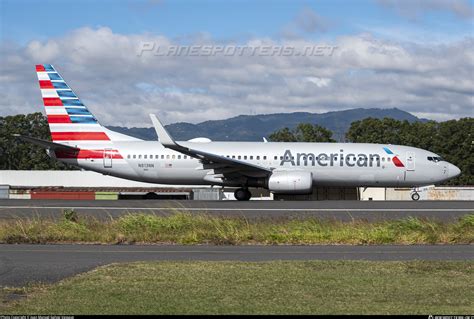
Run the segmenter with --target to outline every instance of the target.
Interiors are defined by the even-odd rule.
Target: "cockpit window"
[[[437,162],[444,161],[444,159],[442,157],[438,156],[429,156],[426,158],[430,161],[432,161],[436,163]]]

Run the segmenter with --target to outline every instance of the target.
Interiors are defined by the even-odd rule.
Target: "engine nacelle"
[[[312,173],[307,171],[293,171],[290,170],[286,171],[274,171],[272,175],[268,178],[268,189],[274,193],[289,194],[308,194],[312,193]]]

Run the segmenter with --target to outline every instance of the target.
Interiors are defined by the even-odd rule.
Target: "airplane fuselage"
[[[400,186],[411,187],[429,185],[442,182],[458,174],[460,169],[443,160],[433,160],[437,155],[431,152],[413,147],[394,145],[347,143],[315,143],[211,142],[205,143],[179,142],[180,145],[198,148],[204,151],[267,168],[272,170],[307,171],[312,173],[313,186],[365,186],[396,187]],[[219,185],[240,186],[241,182],[229,181],[222,183],[211,179],[214,168],[201,164],[200,160],[166,148],[160,142],[150,141],[132,141],[130,142],[114,142],[113,147],[105,150],[98,150],[94,157],[85,155],[80,158],[57,158],[61,161],[104,174],[133,180],[160,184],[207,185],[212,184]]]

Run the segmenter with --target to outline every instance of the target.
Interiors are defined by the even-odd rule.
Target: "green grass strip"
[[[49,287],[28,288],[23,291],[29,297],[18,301],[9,302],[0,307],[0,313],[33,314],[426,314],[468,314],[474,312],[474,262],[432,261],[384,262],[354,261],[275,261],[271,262],[144,262],[109,265],[63,281]]]
[[[293,219],[248,219],[236,217],[230,218],[218,217],[202,214],[177,213],[169,216],[159,216],[151,214],[129,214],[116,219],[102,221],[92,218],[81,217],[67,211],[64,218],[59,220],[39,218],[8,220],[0,220],[0,243],[64,243],[73,242],[96,243],[167,243],[190,244],[360,244],[466,244],[474,243],[474,214],[469,214],[456,221],[446,223],[433,220],[413,218],[391,221],[370,222],[362,221],[343,222],[332,220],[320,220],[315,218]]]

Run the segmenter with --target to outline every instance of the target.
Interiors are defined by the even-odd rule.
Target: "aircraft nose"
[[[461,174],[461,170],[456,166],[450,163],[449,166],[449,174],[450,178],[453,178],[459,176]]]

